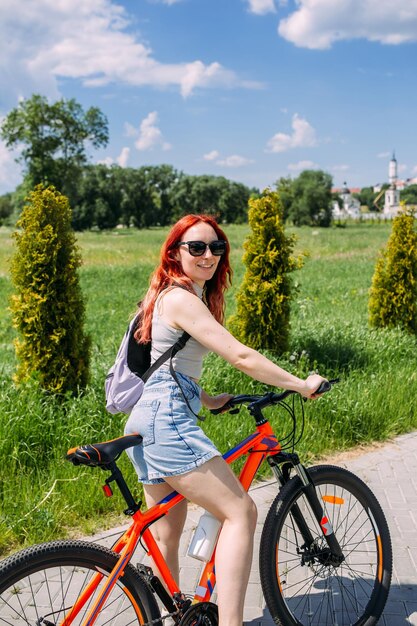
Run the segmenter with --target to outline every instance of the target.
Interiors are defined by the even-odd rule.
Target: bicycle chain
[[[167,613],[162,616],[161,614],[161,616],[143,624],[142,626],[152,626],[161,622],[162,622],[168,618],[171,617],[178,615],[180,612],[180,610],[176,610],[176,611],[171,613]]]
[[[170,617],[173,617],[178,615],[181,613],[181,609],[177,609],[176,611],[162,615],[160,617],[145,623],[141,626],[152,626],[161,622],[161,623],[165,620]],[[187,616],[192,607],[188,607],[188,608],[182,616],[181,614],[181,618],[177,624],[177,626],[180,626],[182,622],[181,620]],[[194,609],[195,608],[199,605],[194,605]]]

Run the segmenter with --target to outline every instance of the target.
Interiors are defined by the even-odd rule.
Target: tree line
[[[258,190],[252,190],[240,183],[231,181],[223,177],[209,176],[192,176],[179,172],[170,165],[148,166],[137,168],[123,168],[119,166],[89,165],[84,168],[73,204],[73,227],[78,230],[94,228],[103,229],[113,228],[120,224],[128,227],[145,228],[169,225],[185,214],[202,212],[216,215],[220,222],[241,223],[246,221],[248,200],[252,194],[259,194]]]
[[[39,184],[52,185],[68,198],[72,211],[72,225],[76,230],[113,228],[119,224],[141,228],[168,225],[186,213],[205,212],[215,215],[219,222],[235,223],[248,222],[248,199],[261,196],[259,190],[220,176],[193,176],[178,171],[171,165],[145,166],[138,168],[124,168],[115,165],[89,164],[87,148],[106,147],[109,137],[107,117],[96,107],[91,107],[86,111],[73,99],[63,99],[51,104],[43,95],[35,94],[31,98],[21,101],[4,119],[0,127],[0,135],[8,148],[21,150],[16,160],[23,165],[24,180],[14,192],[0,196],[0,223],[15,223],[21,212],[26,196]],[[296,178],[280,178],[275,184],[283,205],[284,219],[296,225],[329,226],[332,220],[332,176],[322,170],[305,170]]]
[[[106,147],[109,138],[107,117],[96,107],[91,107],[86,111],[73,99],[67,100],[63,99],[51,104],[43,95],[35,94],[31,98],[24,100],[5,117],[0,127],[0,135],[8,148],[20,150],[17,161],[23,165],[24,177],[22,184],[13,192],[0,197],[0,223],[15,222],[20,213],[27,195],[38,185],[53,186],[68,198],[72,211],[73,226],[76,230],[113,228],[119,224],[141,228],[170,224],[183,214],[191,212],[205,212],[215,214],[219,222],[247,222],[247,208],[250,195],[259,195],[259,191],[220,176],[191,176],[178,171],[169,165],[147,166],[136,168],[125,168],[100,164],[93,165],[88,163],[87,148]]]

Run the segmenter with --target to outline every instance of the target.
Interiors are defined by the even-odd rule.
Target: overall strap
[[[172,357],[171,356],[170,363],[170,373],[180,389],[181,393],[186,404],[191,413],[197,417],[200,421],[204,421],[205,417],[198,414],[193,410],[185,394],[179,381],[176,373],[173,367],[172,361]]]
[[[204,421],[204,417],[199,415],[193,411],[188,400],[185,395],[172,364],[172,360],[176,353],[182,349],[183,349],[190,337],[189,333],[184,331],[180,338],[176,342],[175,344],[159,357],[149,369],[145,373],[142,378],[145,383],[154,372],[164,363],[169,359],[170,361],[170,373],[177,384],[189,409],[199,420]],[[173,287],[177,286],[183,288],[181,285],[173,285]],[[159,298],[161,294],[157,297]]]

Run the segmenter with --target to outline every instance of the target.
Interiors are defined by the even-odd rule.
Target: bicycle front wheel
[[[5,559],[0,565],[0,626],[6,625],[57,626],[64,623],[68,626],[81,626],[94,604],[97,594],[107,581],[109,574],[117,562],[118,556],[106,548],[82,541],[58,541],[29,547]],[[132,565],[128,564],[123,573],[112,590],[95,622],[97,626],[111,625],[116,626],[143,625],[161,616],[155,598],[144,580]],[[71,620],[64,621],[79,601],[79,609]],[[98,584],[95,592],[85,593],[88,586],[95,586],[94,581]]]
[[[371,626],[377,623],[385,605],[389,590],[392,571],[392,552],[389,531],[382,509],[369,488],[357,476],[342,468],[331,466],[316,466],[308,470],[324,512],[326,528],[333,531],[343,551],[344,559],[340,565],[331,564],[326,540],[305,498],[300,479],[296,476],[284,486],[271,506],[262,533],[260,549],[260,570],[261,582],[267,606],[276,624],[283,626]],[[313,539],[312,544],[307,545],[296,520],[300,515],[307,525]]]

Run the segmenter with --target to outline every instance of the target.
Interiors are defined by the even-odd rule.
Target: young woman
[[[142,396],[134,408],[126,425],[125,434],[137,432],[143,436],[143,444],[128,451],[144,489],[148,506],[153,505],[175,490],[210,512],[223,523],[216,551],[217,600],[219,611],[219,626],[242,626],[244,599],[251,565],[253,540],[257,514],[256,507],[214,445],[199,427],[196,416],[202,404],[210,409],[221,407],[232,397],[226,393],[210,397],[198,384],[204,355],[209,351],[215,352],[241,371],[261,382],[281,388],[295,390],[307,398],[313,398],[323,379],[317,374],[302,380],[282,369],[256,351],[242,344],[224,328],[224,292],[230,281],[229,244],[225,235],[213,218],[203,215],[187,215],[174,225],[162,247],[160,264],[154,273],[142,306],[143,321],[136,337],[139,342],[152,342],[152,362],[178,339],[184,331],[192,335],[187,344],[172,360],[181,390],[171,375],[168,362],[156,371],[147,382]],[[157,542],[174,576],[179,579],[178,547],[186,516],[186,499],[153,526]]]

